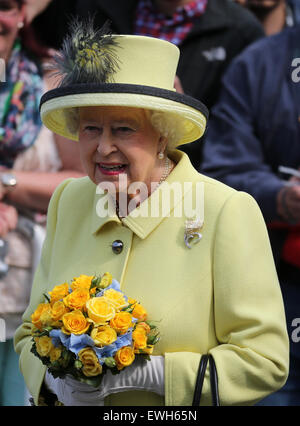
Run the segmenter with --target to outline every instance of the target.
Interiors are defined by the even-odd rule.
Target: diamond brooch
[[[194,244],[198,243],[201,239],[202,237],[202,233],[201,235],[200,231],[203,226],[203,221],[202,221],[198,218],[195,220],[186,220],[185,223],[185,230],[184,237],[185,245],[190,249],[192,248],[189,242],[193,242],[193,244]]]

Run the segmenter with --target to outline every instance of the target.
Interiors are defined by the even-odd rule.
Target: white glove
[[[146,361],[138,359],[131,365],[123,370],[118,375],[114,375],[108,370],[104,376],[100,388],[101,396],[103,399],[107,396],[111,394],[126,391],[133,391],[137,390],[142,391],[147,391],[156,393],[160,395],[164,395],[164,356],[150,356],[151,361]]]
[[[100,387],[96,388],[87,384],[78,382],[69,375],[64,379],[54,378],[47,370],[44,381],[49,390],[57,395],[58,400],[65,405],[74,406],[103,406],[105,397],[111,394],[126,391],[148,391],[156,393],[160,395],[164,395],[164,356],[150,356],[151,361],[146,361],[137,358],[134,363],[120,372],[120,374],[114,375],[108,369],[102,380]]]
[[[96,388],[90,385],[77,381],[68,375],[63,379],[58,378],[54,378],[47,370],[45,375],[44,382],[46,386],[52,393],[56,394],[58,401],[62,402],[66,406],[104,406],[104,399],[100,397],[100,388]]]

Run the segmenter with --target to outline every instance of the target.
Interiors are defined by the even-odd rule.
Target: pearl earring
[[[17,29],[22,29],[24,27],[24,23],[22,22],[18,22],[17,27],[19,28]]]
[[[158,159],[162,160],[164,158],[164,154],[162,151],[158,153]]]

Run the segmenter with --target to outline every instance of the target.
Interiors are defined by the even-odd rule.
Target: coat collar
[[[152,193],[150,197],[128,215],[124,218],[119,218],[113,208],[108,215],[100,214],[103,212],[101,199],[102,195],[95,194],[93,208],[93,213],[91,225],[91,230],[93,234],[99,232],[108,222],[113,222],[127,227],[141,239],[145,239],[165,218],[169,216],[178,204],[181,203],[184,197],[191,189],[191,185],[183,185],[184,182],[194,182],[199,180],[200,174],[193,168],[187,155],[181,151],[175,150],[170,156],[177,164],[164,183],[161,184],[159,188]],[[162,197],[168,186],[178,182],[182,184],[181,189],[180,197],[173,197],[171,194],[169,205],[164,207],[162,213]],[[153,212],[159,213],[154,216],[146,213]]]

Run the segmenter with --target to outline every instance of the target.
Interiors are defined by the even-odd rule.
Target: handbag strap
[[[212,355],[209,355],[210,376],[210,383],[211,387],[212,399],[213,406],[220,406],[219,394],[218,385],[218,378],[217,371],[214,359]]]
[[[196,380],[195,389],[193,399],[192,406],[199,406],[200,404],[201,397],[204,379],[208,361],[210,366],[210,383],[212,395],[212,406],[220,406],[218,387],[218,379],[217,372],[214,360],[212,355],[205,355],[207,354],[201,356],[199,367]]]

